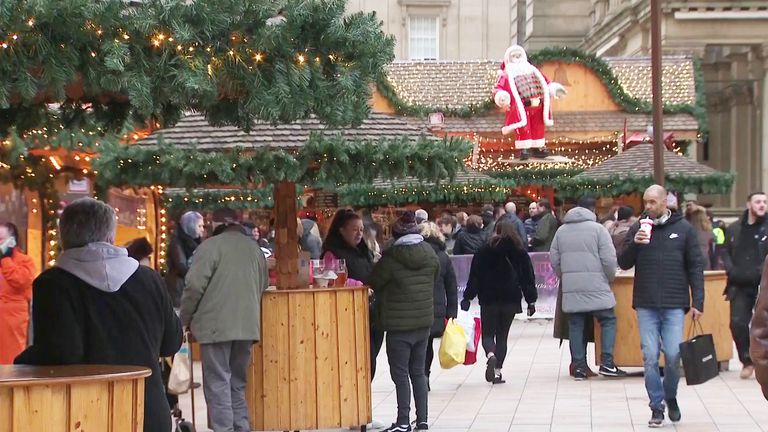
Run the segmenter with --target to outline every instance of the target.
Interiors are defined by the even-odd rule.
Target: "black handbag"
[[[719,374],[719,365],[717,360],[713,336],[710,334],[703,334],[703,329],[700,323],[694,320],[689,335],[689,339],[683,342],[679,345],[682,362],[687,385],[696,385],[704,383],[718,376]],[[695,331],[697,324],[701,334],[691,336]]]

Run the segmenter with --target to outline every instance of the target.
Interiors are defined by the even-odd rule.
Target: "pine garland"
[[[543,186],[554,186],[561,180],[571,178],[583,172],[582,168],[521,168],[502,171],[493,171],[484,173],[495,179],[508,180],[514,180],[516,184],[520,185]]]
[[[237,185],[246,187],[285,181],[292,181],[300,184],[331,188],[348,183],[369,183],[378,177],[393,179],[411,177],[426,181],[436,181],[452,178],[464,167],[464,159],[471,149],[471,143],[463,138],[455,137],[439,140],[424,136],[414,142],[406,138],[387,140],[364,140],[350,141],[339,135],[323,135],[314,132],[305,145],[297,151],[278,149],[245,150],[240,148],[227,152],[201,152],[192,147],[181,147],[161,140],[157,146],[124,145],[109,143],[103,145],[93,165],[98,174],[99,187],[120,186],[162,186],[182,188],[197,188],[215,185]]]
[[[594,192],[600,196],[613,197],[629,193],[641,192],[655,183],[653,176],[637,176],[623,177],[617,175],[607,179],[594,179],[579,176],[568,179],[561,179],[556,182],[558,194],[564,197],[578,197],[586,192]],[[735,177],[733,173],[718,173],[704,176],[667,175],[665,185],[667,189],[682,193],[723,194],[729,193]]]
[[[505,200],[516,184],[511,180],[502,181],[498,180],[492,181],[473,181],[462,183],[418,184],[390,187],[377,187],[370,185],[351,185],[340,187],[338,191],[340,204],[355,207],[370,207],[394,205],[413,204],[422,202],[435,203],[463,204],[488,201],[501,202]]]
[[[278,2],[249,0],[176,0],[148,1],[135,8],[123,0],[6,0],[0,3],[0,110],[0,136],[13,127],[22,132],[45,125],[52,114],[46,103],[58,103],[67,116],[65,124],[69,129],[84,104],[106,129],[118,130],[127,122],[158,121],[164,128],[177,122],[185,110],[202,111],[213,125],[235,125],[247,131],[256,119],[283,124],[315,115],[325,123],[336,126],[357,125],[369,115],[370,83],[381,77],[385,65],[393,60],[394,38],[383,33],[381,23],[374,13],[345,15],[346,0],[282,0],[283,17],[278,17]]]

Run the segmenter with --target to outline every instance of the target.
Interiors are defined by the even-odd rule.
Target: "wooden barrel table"
[[[370,377],[370,347],[368,297],[368,287],[343,287],[339,288],[282,290],[269,289],[262,298],[261,342],[254,345],[252,360],[248,373],[247,398],[253,430],[262,431],[286,431],[358,427],[368,424],[372,416]]]
[[[62,432],[142,432],[144,417],[144,379],[151,375],[151,370],[145,367],[105,365],[34,366],[14,365],[10,366],[0,366],[0,432],[29,432],[33,431]]]
[[[643,367],[639,328],[636,314],[632,306],[632,301],[634,278],[634,273],[618,274],[612,286],[617,304],[615,308],[617,319],[617,332],[614,350],[614,361],[618,367]],[[730,310],[728,301],[724,299],[723,292],[725,288],[727,277],[724,271],[706,271],[704,276],[705,282],[705,298],[704,313],[701,320],[701,326],[704,332],[713,335],[717,358],[723,368],[727,367],[727,363],[733,356],[733,344],[730,329]],[[599,325],[595,319],[595,361],[599,366],[600,352],[600,338]],[[691,329],[692,321],[689,313],[685,320],[683,339],[687,339]],[[660,363],[663,365],[663,355]]]

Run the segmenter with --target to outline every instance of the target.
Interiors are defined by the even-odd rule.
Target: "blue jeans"
[[[577,313],[569,313],[569,343],[572,361],[576,366],[576,368],[586,371],[587,367],[586,350],[587,340],[584,336],[584,331],[586,320],[596,318],[600,324],[601,334],[601,365],[605,365],[609,367],[613,367],[613,353],[616,335],[616,316],[613,308],[609,309],[591,312]]]
[[[683,333],[685,314],[684,309],[662,309],[636,308],[638,318],[644,367],[645,384],[650,400],[649,406],[653,409],[664,409],[664,400],[676,399],[680,374],[679,369],[681,360],[679,346],[683,339]],[[663,383],[659,370],[659,363],[660,351],[664,352],[665,360],[664,376]]]

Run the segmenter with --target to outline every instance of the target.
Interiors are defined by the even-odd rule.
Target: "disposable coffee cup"
[[[652,220],[648,218],[645,218],[640,220],[640,230],[645,232],[647,235],[647,240],[642,243],[646,244],[649,244],[650,242],[652,232],[652,228],[654,224]]]

